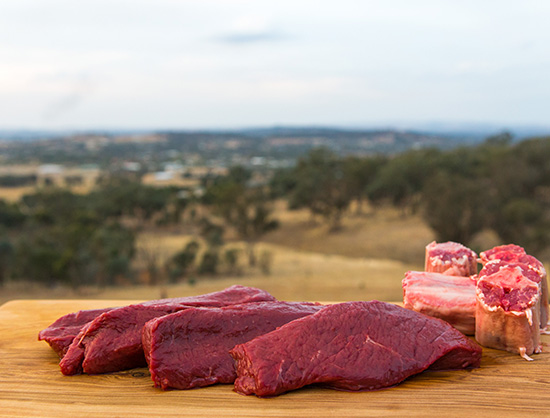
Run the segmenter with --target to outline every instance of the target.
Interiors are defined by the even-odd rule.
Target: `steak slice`
[[[527,360],[533,360],[528,356],[541,351],[539,323],[540,325],[540,288],[537,283],[527,278],[519,266],[507,265],[492,274],[480,277],[477,283],[476,294],[477,298],[475,339],[484,346],[518,353]]]
[[[84,326],[72,343],[60,363],[60,367],[63,374],[70,375],[81,373],[96,374],[116,371],[145,366],[146,362],[141,343],[141,332],[145,323],[154,318],[191,307],[204,306],[220,307],[233,304],[276,300],[268,293],[259,289],[236,285],[219,292],[196,296],[145,302],[111,310],[102,314]]]
[[[365,302],[349,302],[329,306],[314,314],[295,320],[269,333],[233,348],[230,352],[236,361],[237,378],[235,382],[235,391],[244,394],[255,394],[259,396],[271,396],[312,384],[319,384],[340,390],[369,390],[382,388],[398,384],[408,377],[421,372],[432,366],[436,369],[455,369],[480,366],[481,348],[446,322],[391,304],[375,301]]]
[[[105,309],[83,310],[65,315],[61,317],[49,326],[40,332],[38,336],[38,340],[47,342],[60,358],[63,358],[70,345],[74,339],[79,333],[82,327],[100,315],[113,309],[114,308],[103,308]]]
[[[96,374],[124,370],[136,367],[142,367],[146,365],[141,344],[141,329],[146,322],[156,317],[188,308],[180,304],[162,304],[160,305],[131,305],[106,312],[84,326],[72,343],[60,363],[61,372],[66,375],[72,375],[81,373]]]
[[[477,254],[473,251],[462,244],[450,241],[449,242],[439,243],[434,241],[426,246],[425,257],[425,271],[457,276],[470,276],[477,273]]]
[[[402,282],[404,307],[427,315],[445,320],[460,331],[467,335],[475,335],[476,290],[475,281],[469,277],[452,276],[440,273],[413,271],[408,271]]]
[[[152,379],[156,387],[165,388],[187,389],[206,386],[218,383],[233,383],[236,378],[234,361],[229,352],[235,345],[246,342],[258,336],[274,330],[278,327],[293,320],[319,311],[325,306],[311,303],[283,302],[258,302],[219,308],[193,308],[156,318],[146,323],[142,332],[142,343]]]

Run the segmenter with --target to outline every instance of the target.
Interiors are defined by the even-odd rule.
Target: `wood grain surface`
[[[407,416],[430,417],[478,416],[489,417],[550,417],[550,337],[542,336],[545,352],[533,356],[535,361],[529,363],[517,355],[484,348],[481,368],[467,371],[425,372],[409,379],[398,386],[377,391],[352,393],[309,387],[268,399],[240,395],[232,391],[232,385],[221,385],[184,391],[164,391],[154,388],[148,370],[144,368],[103,375],[63,376],[59,370],[57,356],[46,343],[37,341],[37,333],[64,314],[82,309],[88,309],[129,304],[134,301],[76,300],[68,301],[20,300],[9,302],[0,307],[0,417],[247,417],[403,417]]]

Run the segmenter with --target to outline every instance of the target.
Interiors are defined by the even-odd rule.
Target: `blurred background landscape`
[[[205,293],[237,283],[259,287],[287,300],[402,300],[401,281],[407,270],[423,268],[425,246],[433,240],[461,242],[478,252],[506,242],[521,245],[547,265],[550,261],[550,123],[546,109],[550,92],[550,30],[547,25],[550,7],[540,2],[501,2],[493,7],[470,2],[343,1],[336,5],[329,2],[170,1],[48,2],[8,0],[0,17],[0,50],[4,59],[0,72],[0,303],[17,298],[84,298],[151,299]]]

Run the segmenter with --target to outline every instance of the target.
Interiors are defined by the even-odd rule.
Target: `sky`
[[[498,125],[550,125],[550,1],[468,0],[363,1],[355,0],[322,1],[294,0],[263,1],[205,0],[2,0],[0,7],[0,129],[168,129],[231,128],[283,125],[306,125],[371,126],[432,123],[490,123]]]

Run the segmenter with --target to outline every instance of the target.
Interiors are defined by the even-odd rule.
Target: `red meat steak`
[[[325,306],[309,303],[283,302],[258,302],[219,308],[192,308],[150,320],[143,328],[142,339],[145,355],[155,386],[165,389],[170,388],[186,389],[211,385],[217,383],[233,383],[236,377],[234,362],[228,351],[236,345],[246,342],[258,336],[274,330],[278,327],[298,318],[315,313]]]
[[[330,306],[314,314],[291,322],[274,331],[237,346],[230,353],[235,358],[238,377],[235,382],[235,390],[243,394],[255,394],[259,396],[269,396],[276,395],[311,384],[322,384],[333,388],[347,390],[368,390],[382,388],[398,384],[408,377],[426,370],[431,366],[436,369],[455,369],[480,366],[481,348],[444,321],[387,303],[371,301],[367,302],[349,302]]]
[[[81,330],[83,326],[95,319],[100,315],[113,309],[114,308],[103,308],[105,309],[83,310],[65,315],[61,317],[44,330],[40,331],[37,339],[46,341],[59,356],[61,358],[63,358],[71,343]]]
[[[145,359],[141,342],[141,332],[145,323],[154,318],[191,307],[202,306],[210,306],[217,307],[243,303],[262,301],[273,301],[274,297],[262,290],[254,288],[241,286],[232,286],[222,291],[193,297],[186,297],[147,302],[128,306],[111,310],[102,314],[85,326],[74,340],[60,363],[62,373],[68,375],[81,373],[96,374],[123,370],[147,365]]]

